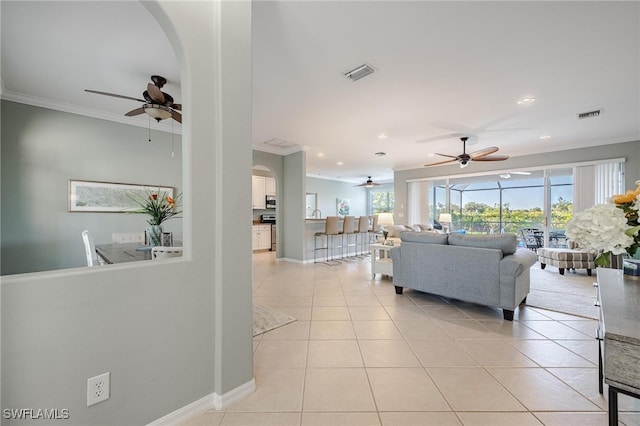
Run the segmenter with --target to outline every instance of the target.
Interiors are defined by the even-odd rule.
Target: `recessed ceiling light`
[[[317,156],[319,157],[323,157],[326,156],[322,153],[318,153]]]
[[[387,154],[384,152],[376,152],[375,155],[378,156],[384,156]]]
[[[436,155],[433,153],[429,153],[428,152],[427,157],[433,157]]]
[[[340,166],[344,164],[342,161],[340,161],[336,163],[339,167]]]
[[[544,140],[550,139],[552,137],[549,135],[542,135],[544,136],[540,136],[539,139]]]
[[[378,139],[382,140],[387,138],[387,135],[383,133],[381,133],[378,135]]]
[[[518,104],[528,104],[534,102],[535,102],[536,99],[532,97],[526,97],[528,98],[523,98],[517,101]]]

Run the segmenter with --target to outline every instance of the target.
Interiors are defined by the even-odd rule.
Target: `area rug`
[[[253,309],[253,337],[290,323],[297,319],[285,313],[266,306],[254,304]]]
[[[574,272],[566,271],[564,275],[559,274],[557,268],[549,267],[542,271],[538,263],[531,268],[531,290],[527,298],[526,305],[588,318],[598,319],[599,315],[598,308],[594,305],[595,291],[592,283],[596,281],[595,270],[592,276],[588,276],[585,269]]]

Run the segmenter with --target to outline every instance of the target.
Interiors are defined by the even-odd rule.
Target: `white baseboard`
[[[222,395],[215,393],[210,394],[203,397],[198,400],[191,403],[148,424],[148,426],[165,426],[178,424],[211,410],[222,410],[226,408],[231,404],[244,398],[254,392],[256,388],[255,379],[252,380]]]
[[[216,410],[221,410],[226,409],[230,405],[235,402],[243,399],[254,392],[255,392],[256,386],[255,380],[253,377],[250,381],[222,395],[214,393],[214,405]]]

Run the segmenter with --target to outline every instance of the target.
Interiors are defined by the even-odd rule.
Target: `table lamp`
[[[441,223],[445,223],[447,224],[446,229],[447,234],[450,230],[450,225],[452,221],[452,215],[449,213],[440,213],[438,221]]]
[[[393,217],[393,213],[387,212],[383,212],[385,213],[379,213],[378,216],[378,225],[382,226],[384,238],[386,243],[388,232],[385,226],[388,225],[392,225],[394,224]]]

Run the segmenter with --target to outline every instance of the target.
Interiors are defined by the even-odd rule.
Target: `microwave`
[[[265,206],[267,209],[275,209],[276,207],[276,196],[272,195],[266,195],[266,199]]]

